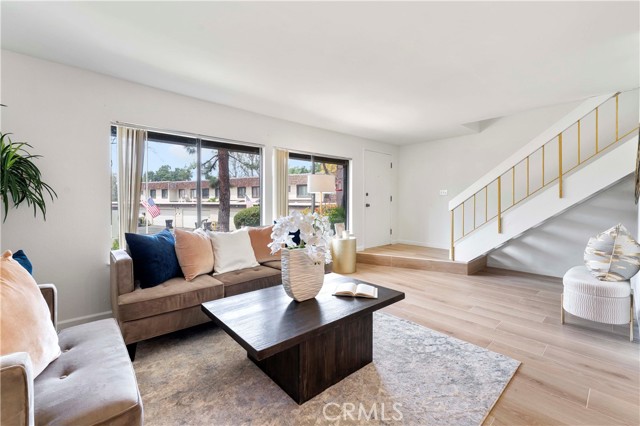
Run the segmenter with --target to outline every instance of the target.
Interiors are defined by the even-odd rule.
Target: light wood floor
[[[560,296],[562,288],[560,279],[494,269],[471,276],[467,276],[364,264],[358,264],[358,271],[350,276],[406,292],[406,299],[384,309],[389,313],[519,360],[523,363],[485,421],[485,425],[553,425],[560,424],[581,425],[640,424],[640,348],[637,325],[635,342],[628,342],[628,326],[613,326],[586,321],[567,314],[565,326],[560,325]]]

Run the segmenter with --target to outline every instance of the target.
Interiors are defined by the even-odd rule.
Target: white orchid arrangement
[[[330,244],[333,233],[328,217],[321,215],[316,212],[312,213],[302,213],[298,211],[293,211],[290,215],[282,217],[276,220],[271,236],[273,241],[268,245],[271,249],[272,255],[283,249],[303,249],[314,263],[330,263],[331,259]],[[300,241],[297,245],[293,240],[293,234],[300,230]]]

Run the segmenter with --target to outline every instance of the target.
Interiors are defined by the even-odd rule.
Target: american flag
[[[160,210],[151,197],[146,201],[142,200],[142,204],[153,218],[157,217],[161,214]]]

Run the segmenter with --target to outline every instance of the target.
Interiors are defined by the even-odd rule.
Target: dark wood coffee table
[[[373,325],[373,312],[403,299],[404,293],[378,286],[378,299],[370,299],[332,296],[336,283],[343,281],[360,281],[329,273],[325,278],[323,289],[315,299],[297,303],[286,295],[281,285],[208,302],[202,305],[202,310],[246,350],[249,358],[300,405],[372,361]]]

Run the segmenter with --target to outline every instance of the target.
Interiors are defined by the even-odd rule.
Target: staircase
[[[451,221],[451,241],[449,255],[451,261],[468,262],[485,257],[487,253],[614,184],[635,171],[638,152],[638,89],[591,98],[587,100],[521,149],[451,200],[449,206]]]

